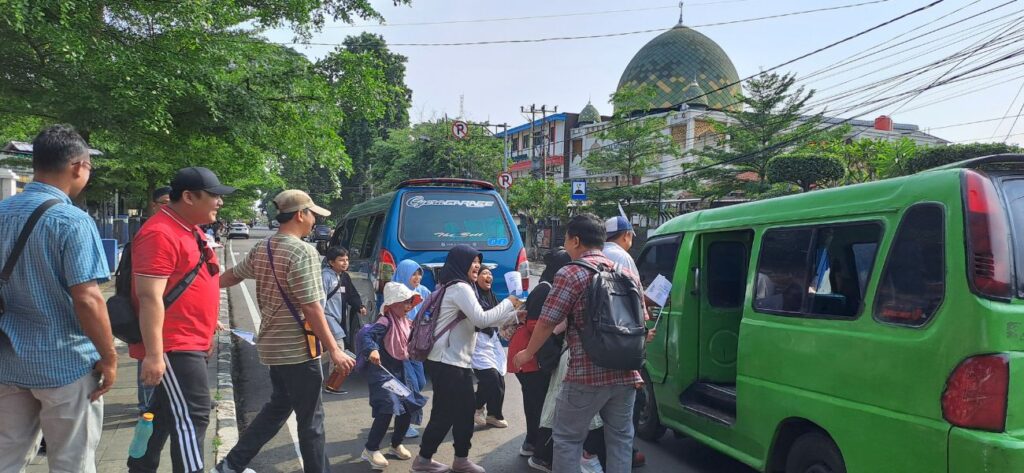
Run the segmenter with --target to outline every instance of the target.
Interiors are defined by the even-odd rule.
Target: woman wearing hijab
[[[470,443],[473,434],[475,397],[473,385],[472,357],[475,344],[475,328],[496,326],[515,317],[515,309],[522,303],[512,295],[487,311],[479,303],[475,283],[482,265],[482,254],[466,244],[451,247],[444,265],[438,275],[438,284],[445,287],[440,309],[435,323],[438,337],[424,365],[433,382],[434,392],[430,419],[423,433],[421,447],[412,467],[413,473],[485,473],[484,469],[469,460]],[[455,459],[451,467],[431,459],[449,431],[453,434]],[[452,329],[445,330],[453,322]]]
[[[472,360],[472,366],[478,382],[476,394],[476,411],[474,420],[477,425],[488,425],[499,428],[508,428],[508,423],[504,419],[502,410],[505,393],[506,355],[496,327],[477,328],[475,351]],[[480,303],[485,310],[497,305],[496,297],[492,291],[493,275],[489,268],[481,268],[476,283]],[[486,417],[484,411],[486,405]]]
[[[374,470],[382,470],[390,464],[379,448],[393,417],[394,428],[388,453],[401,460],[411,459],[412,455],[402,444],[410,424],[412,414],[421,411],[426,402],[425,398],[416,391],[405,397],[400,397],[383,385],[394,378],[393,373],[403,374],[403,361],[408,360],[408,340],[412,325],[406,314],[413,307],[422,302],[421,296],[401,283],[389,282],[384,289],[384,304],[381,315],[369,329],[360,330],[358,334],[360,350],[359,354],[369,387],[369,402],[372,409],[373,422],[361,458],[370,463]]]
[[[509,343],[507,369],[515,373],[521,385],[527,433],[520,451],[521,456],[533,456],[536,447],[544,443],[539,437],[539,425],[545,397],[551,378],[551,372],[541,370],[535,358],[517,369],[513,362],[514,355],[527,347],[533,331],[539,319],[541,310],[552,286],[554,275],[572,259],[564,249],[557,249],[545,255],[545,269],[540,277],[540,282],[529,295],[526,304],[526,324],[516,330]]]
[[[424,301],[432,292],[420,283],[424,272],[418,262],[406,258],[399,263],[392,281],[403,284],[421,296]],[[407,384],[410,389],[418,393],[425,387],[426,381],[422,362],[414,360],[406,360],[403,364]],[[411,421],[411,425],[421,425],[423,413],[420,409],[414,413]],[[422,306],[422,302],[412,308],[408,313],[408,320],[413,321]],[[414,438],[420,435],[419,431],[415,428],[410,426],[406,434],[406,438]]]

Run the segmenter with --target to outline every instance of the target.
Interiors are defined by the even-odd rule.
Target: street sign
[[[507,189],[511,187],[513,182],[513,176],[507,172],[503,172],[498,174],[497,185],[503,189]]]
[[[571,200],[587,200],[586,191],[586,181],[582,179],[574,179],[571,183]]]
[[[461,140],[467,138],[469,133],[469,125],[463,121],[457,120],[452,123],[451,129],[452,133],[455,138]]]

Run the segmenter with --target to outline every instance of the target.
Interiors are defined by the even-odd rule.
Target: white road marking
[[[248,313],[255,329],[255,333],[259,333],[261,325],[258,309],[251,296],[247,285],[245,281],[239,284],[248,310]],[[286,422],[290,436],[292,440],[300,467],[304,467],[297,435],[297,423],[295,413],[293,411]],[[229,240],[229,244],[232,248],[230,254],[232,267],[237,266],[236,253],[233,249],[233,243]]]

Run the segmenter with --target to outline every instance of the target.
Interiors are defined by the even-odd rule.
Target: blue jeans
[[[599,413],[604,423],[604,434],[607,458],[605,470],[609,472],[627,472],[631,471],[634,429],[632,421],[633,407],[636,395],[634,386],[593,386],[565,382],[557,398],[553,429],[554,451],[552,470],[561,473],[569,473],[580,472],[580,459],[583,453],[583,445],[588,433],[591,419]]]
[[[421,392],[426,384],[426,378],[423,363],[419,361],[408,360],[403,363],[404,367],[405,377],[408,387],[415,392]],[[410,423],[416,425],[421,425],[423,416],[423,409],[414,412]]]

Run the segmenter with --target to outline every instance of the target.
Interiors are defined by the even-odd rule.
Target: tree
[[[604,129],[598,133],[600,147],[587,153],[582,161],[585,168],[589,171],[597,173],[613,172],[623,176],[627,185],[633,185],[634,177],[642,176],[656,167],[663,158],[674,158],[681,155],[681,149],[664,131],[666,127],[665,118],[661,116],[647,116],[651,108],[650,103],[655,91],[649,86],[634,87],[625,87],[612,94],[611,101],[615,108],[615,113]]]
[[[527,227],[527,246],[536,247],[535,237],[538,224],[543,220],[555,218],[564,219],[568,216],[568,206],[570,198],[570,186],[566,183],[557,183],[553,180],[525,177],[516,180],[508,192],[508,203],[511,213],[523,216]]]
[[[814,95],[814,91],[805,91],[803,86],[793,89],[796,80],[793,74],[763,73],[744,83],[744,93],[735,97],[742,108],[721,110],[728,118],[724,121],[709,120],[719,145],[705,147],[697,152],[698,159],[683,168],[693,170],[694,193],[704,197],[719,198],[733,192],[740,192],[747,197],[754,198],[773,191],[767,176],[768,163],[777,156],[798,153],[812,144],[833,141],[847,132],[848,127],[825,128],[821,114],[807,116],[807,103]]]
[[[904,166],[915,154],[917,150],[917,144],[906,136],[897,141],[892,141],[881,139],[863,139],[852,141],[845,139],[839,139],[821,146],[811,146],[811,150],[820,150],[823,154],[840,160],[846,170],[846,174],[843,180],[843,184],[853,184],[871,181],[884,178],[894,177],[905,174]]]
[[[290,26],[301,37],[330,19],[381,18],[366,0],[226,2],[69,1],[55,0],[20,1],[0,0],[5,15],[0,26],[0,122],[67,122],[75,125],[92,146],[104,150],[106,158],[96,160],[99,171],[91,192],[101,193],[113,189],[134,194],[140,201],[153,187],[164,185],[178,167],[203,164],[243,190],[236,199],[254,196],[259,188],[282,183],[282,170],[312,163],[337,169],[349,166],[344,144],[336,132],[344,113],[334,105],[344,96],[373,95],[374,88],[343,91],[334,90],[301,54],[258,38],[255,28]],[[4,139],[31,139],[23,135],[5,135]]]
[[[341,199],[332,206],[333,210],[342,214],[355,203],[366,198],[373,184],[369,177],[369,158],[367,153],[375,140],[388,138],[388,130],[405,128],[409,126],[408,109],[411,102],[411,90],[405,85],[405,69],[406,57],[390,51],[382,36],[364,32],[360,35],[346,37],[342,45],[317,63],[317,70],[326,77],[333,86],[349,90],[360,90],[352,79],[361,77],[351,73],[353,56],[365,57],[375,65],[371,70],[380,75],[375,80],[381,84],[369,105],[346,99],[339,104],[346,115],[339,128],[339,135],[344,139],[347,152],[353,164],[351,173],[340,173]]]
[[[969,143],[965,144],[956,144],[945,146],[937,146],[919,149],[916,155],[907,163],[907,173],[911,174],[932,168],[965,160],[977,157],[1005,153],[1021,153],[1021,148],[1003,143]]]
[[[837,159],[829,156],[809,155],[794,155],[777,156],[768,163],[766,174],[767,180],[771,183],[790,183],[800,187],[803,192],[809,191],[813,188],[822,186],[829,182],[838,181],[844,177],[844,169],[842,163]]]
[[[501,140],[486,134],[479,128],[472,127],[469,138],[458,140],[451,136],[450,123],[440,120],[435,122],[425,122],[414,125],[410,128],[391,130],[387,139],[377,139],[368,152],[372,169],[370,177],[379,193],[385,192],[406,179],[428,177],[453,177],[493,181],[501,168],[503,156],[503,144]]]

